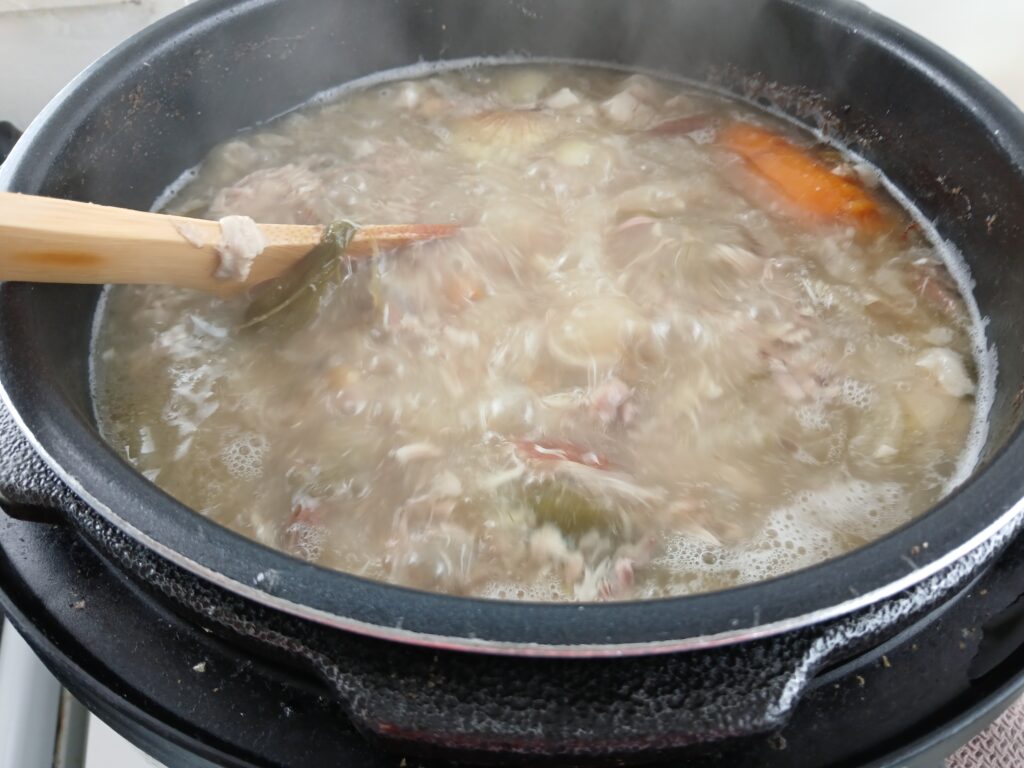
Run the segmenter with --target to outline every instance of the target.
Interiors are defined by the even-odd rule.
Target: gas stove
[[[0,516],[0,582],[3,586],[2,608],[50,669],[69,683],[73,696],[132,743],[170,767],[337,765],[373,768],[428,765],[377,749],[356,732],[319,682],[265,656],[232,645],[185,620],[101,557],[70,526],[23,522]],[[904,723],[896,708],[870,714],[877,732],[863,738],[877,745],[877,753],[857,765],[932,768],[987,725],[1024,690],[1024,600],[1000,616],[998,625],[983,625],[987,602],[1006,600],[1004,575],[1018,571],[1024,558],[1024,548],[1018,548],[979,583],[971,586],[926,626],[912,628],[912,642],[901,636],[821,676],[787,729],[769,738],[777,750],[799,750],[824,727],[836,700],[868,693],[894,673],[933,680],[936,692],[943,688],[944,667],[969,647],[978,649],[970,661],[970,689],[922,722]],[[21,702],[20,739],[40,738],[53,750],[55,728],[65,742],[75,738],[76,710],[56,684],[38,671],[28,671],[29,657],[8,628],[3,655],[22,659],[21,694],[2,683],[3,700]],[[949,626],[961,627],[962,648],[948,648]],[[30,768],[30,762],[3,763],[0,750],[0,768]],[[145,762],[126,763],[119,761],[103,765],[153,765]],[[58,764],[71,768],[90,764],[70,761]],[[986,634],[979,645],[972,633]]]
[[[169,767],[195,767],[269,765],[341,765],[373,768],[398,767],[403,759],[376,751],[354,731],[320,685],[266,659],[241,652],[176,615],[101,559],[69,526],[26,523],[0,516],[0,580],[6,596],[0,606],[34,651],[58,677],[70,681],[74,697],[131,742]],[[52,722],[59,697],[50,692],[36,709]],[[0,764],[1,768],[30,768],[22,763]]]

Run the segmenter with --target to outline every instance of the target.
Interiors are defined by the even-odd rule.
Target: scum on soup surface
[[[975,409],[970,315],[939,254],[865,168],[745,105],[668,82],[599,69],[547,65],[478,67],[370,87],[280,119],[216,148],[168,209],[211,218],[244,214],[262,222],[457,223],[459,235],[357,262],[344,260],[305,312],[290,307],[258,327],[242,328],[247,304],[165,286],[111,289],[94,346],[97,414],[106,438],[147,477],[201,513],[254,539],[328,567],[418,588],[479,596],[539,600],[637,599],[730,587],[810,565],[873,540],[928,508],[941,496],[966,445]]]

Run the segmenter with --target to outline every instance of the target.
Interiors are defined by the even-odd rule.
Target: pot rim
[[[32,344],[19,343],[10,321],[0,323],[0,397],[35,450],[68,486],[110,524],[172,563],[221,588],[270,608],[335,628],[385,640],[443,649],[527,656],[584,657],[643,655],[709,648],[779,634],[838,618],[896,595],[948,567],[1024,517],[1024,440],[1019,427],[984,467],[926,513],[879,540],[839,557],[768,580],[711,593],[619,603],[551,604],[459,597],[399,587],[312,565],[248,539],[199,515],[157,488],[115,454],[56,388],[42,388],[33,369]],[[90,102],[145,56],[244,14],[291,0],[200,0],[148,27],[93,64],[60,93],[31,124],[0,171],[0,189],[31,192],[37,189],[68,128],[87,113]],[[1024,156],[1024,115],[991,85],[944,51],[877,13],[845,0],[776,0],[803,13],[824,15],[877,47],[898,48],[902,57],[969,109],[1009,156]],[[0,287],[0,317],[14,316],[30,304],[35,285],[5,284]]]

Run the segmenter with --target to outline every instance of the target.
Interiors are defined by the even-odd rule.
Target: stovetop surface
[[[242,655],[214,635],[197,630],[128,581],[114,576],[107,565],[68,527],[14,521],[0,516],[0,581],[6,594],[3,608],[59,679],[90,709],[112,724],[122,735],[156,757],[174,766],[333,765],[397,768],[403,760],[371,748],[351,726],[321,686],[284,668]],[[227,739],[203,731],[210,723]]]
[[[0,515],[0,579],[3,607],[54,672],[88,708],[113,725],[123,736],[169,766],[301,766],[340,765],[371,768],[427,768],[428,763],[388,753],[369,744],[350,724],[319,682],[287,667],[245,654],[212,634],[196,628],[118,573],[69,527],[15,521]],[[933,767],[1001,712],[1024,687],[1024,652],[1018,639],[993,668],[982,674],[975,689],[925,723],[913,724],[879,741],[877,753],[849,765]],[[885,708],[885,702],[872,702],[871,693],[893,665],[920,664],[921,675],[941,675],[941,669],[928,673],[927,650],[894,647],[853,674],[836,669],[818,687],[818,691],[850,685],[860,687],[866,705]],[[774,736],[774,749],[801,749],[799,735],[788,744]],[[944,620],[969,626],[954,608]]]

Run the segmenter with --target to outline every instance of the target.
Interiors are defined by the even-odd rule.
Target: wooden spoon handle
[[[258,224],[267,244],[244,282],[223,281],[213,276],[220,260],[215,248],[222,238],[218,222],[14,193],[0,193],[0,280],[89,284],[168,284],[228,295],[281,274],[320,242],[323,226]],[[452,225],[411,225],[363,226],[355,236],[347,253],[357,257],[423,240],[451,236],[458,228]]]

